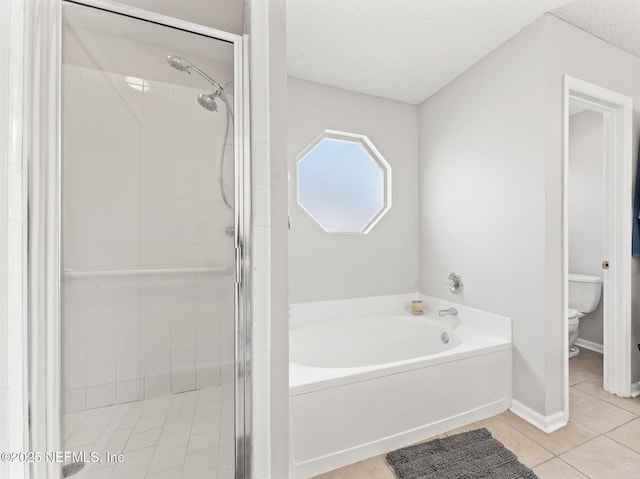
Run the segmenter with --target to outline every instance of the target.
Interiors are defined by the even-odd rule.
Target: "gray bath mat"
[[[399,479],[540,479],[531,470],[519,462],[514,454],[504,447],[502,443],[493,438],[487,428],[483,428],[464,433],[400,449],[387,454],[387,460],[394,469]]]
[[[83,462],[75,462],[73,463],[67,464],[63,466],[62,471],[62,477],[65,478],[75,474],[81,470],[85,467],[85,463]]]

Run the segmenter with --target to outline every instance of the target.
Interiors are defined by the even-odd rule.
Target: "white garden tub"
[[[459,311],[457,317],[438,318],[434,312],[427,311],[423,317],[402,312],[309,321],[293,321],[290,331],[290,433],[291,479],[305,478],[394,449],[462,425],[502,412],[509,407],[511,398],[511,326],[510,319],[455,305]],[[432,310],[448,308],[453,304],[434,299],[424,302]]]

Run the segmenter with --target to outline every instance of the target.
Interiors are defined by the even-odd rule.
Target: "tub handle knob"
[[[445,283],[453,294],[459,294],[463,287],[462,281],[460,276],[456,273],[451,273],[448,277],[447,281]]]

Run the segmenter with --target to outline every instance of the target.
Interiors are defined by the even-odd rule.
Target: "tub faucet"
[[[448,309],[439,310],[438,312],[438,316],[440,317],[449,316],[447,315],[456,316],[457,314],[457,309],[454,307],[452,307]]]

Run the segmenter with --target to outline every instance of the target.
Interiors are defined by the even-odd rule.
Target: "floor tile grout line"
[[[537,465],[530,468],[532,470],[550,462],[556,460],[558,460],[578,473],[584,476],[589,479],[592,479],[588,475],[568,463],[564,460],[558,455],[554,455],[553,457]]]
[[[636,416],[637,419],[640,415],[613,402],[602,398],[598,396],[587,391],[585,391],[576,388],[576,390],[582,393],[586,394],[607,404],[611,405]],[[620,396],[613,395],[614,398],[625,399],[632,399],[630,398],[624,398]],[[581,382],[577,384],[582,384]],[[612,393],[607,393],[610,394]]]
[[[575,445],[569,449],[558,454],[550,451],[534,439],[528,436],[522,431],[519,431],[516,427],[511,426],[539,446],[543,448],[552,454],[552,457],[542,462],[530,467],[531,470],[551,461],[555,459],[559,460],[579,473],[589,479],[592,479],[586,474],[588,473],[582,471],[570,464],[565,461],[561,456],[568,453],[581,446],[601,436],[604,436],[604,434],[594,430],[593,431],[597,433],[597,435]],[[503,419],[502,421],[506,423]],[[587,427],[582,425],[580,426]]]
[[[619,441],[614,438],[607,435],[608,433],[601,435],[607,439],[612,441],[622,446],[640,457],[640,452]]]
[[[640,456],[640,453],[634,450],[610,437],[606,436],[607,433],[599,433],[598,435],[581,444],[574,447],[569,450],[562,453],[562,455],[567,454],[581,446],[585,444],[601,437],[611,440],[619,445]],[[583,471],[564,460],[564,458],[558,456],[558,458],[577,471],[589,479],[592,478],[584,471]]]
[[[194,401],[196,405],[194,407],[193,415],[191,415],[191,423],[189,429],[189,439],[184,447],[185,447],[185,456],[182,462],[182,466],[179,467],[180,471],[180,475],[182,476],[185,461],[188,454],[188,449],[191,437],[192,437],[193,425],[195,419],[195,415],[197,410],[197,405],[201,395],[201,390],[195,390],[196,392],[194,394],[195,398]],[[177,399],[182,399],[185,403],[188,399],[185,395],[184,397],[178,398],[174,397],[171,405],[168,409],[167,413],[167,417]],[[157,451],[158,442],[156,445],[156,449],[154,451],[154,458]],[[163,427],[163,431],[166,424],[166,419]],[[163,451],[163,453],[167,453],[170,451]],[[184,392],[180,394],[185,394]]]
[[[199,389],[197,395],[195,402],[194,410],[189,431],[189,440],[187,441],[184,460],[180,469],[180,476],[182,477],[184,473],[184,467],[186,463],[187,459],[189,455],[189,448],[193,434],[193,429],[198,409],[202,395]]]
[[[590,476],[585,472],[582,471],[570,464],[564,460],[562,458],[558,457],[558,460],[562,461],[562,462],[575,471],[584,476],[588,479],[591,479],[591,476]]]
[[[91,444],[91,451],[98,451],[100,448],[97,446],[103,442],[105,442],[105,447],[112,435],[116,430],[117,424],[116,425],[117,420],[120,416],[120,414],[113,414],[109,419],[106,425],[102,428],[102,432],[98,438]],[[87,467],[86,465],[85,475],[89,475],[88,474],[93,468],[94,464],[90,463]],[[118,412],[124,408],[119,407],[113,410]],[[90,418],[92,416],[87,416]]]
[[[639,417],[634,417],[634,418],[627,421],[619,425],[604,433],[602,434],[605,435],[615,430],[628,424],[637,420],[638,418]]]
[[[607,404],[611,406],[617,407],[617,408],[627,412],[636,416],[636,419],[640,417],[640,414],[637,413],[631,410],[614,403],[614,402],[603,399],[587,391],[583,391],[582,389],[575,389],[578,391],[582,393],[586,394]],[[630,399],[628,398],[624,398],[620,396],[613,396],[620,399]]]
[[[220,409],[219,414],[221,418],[220,423],[220,427],[218,431],[218,445],[219,443],[217,458],[217,464],[220,464],[221,460],[221,449],[223,432],[222,421],[222,412],[224,405],[224,396],[223,387],[220,390]],[[217,468],[216,476],[219,476],[219,468]]]
[[[568,450],[556,456],[560,460],[579,473],[585,476],[586,478],[591,479],[591,476],[588,475],[586,471],[583,471],[569,463],[565,460],[562,456],[569,453],[582,446],[600,437],[604,436],[604,434],[594,430],[597,434],[597,435],[589,439],[574,446]],[[587,426],[581,425],[585,428]]]
[[[550,450],[542,444],[541,444],[532,437],[526,434],[526,432],[522,431],[516,427],[512,425],[497,415],[498,416],[493,416],[496,418],[501,421],[508,426],[517,431],[528,439],[535,443],[537,445],[541,447],[553,455],[556,456],[554,452]]]
[[[148,463],[145,468],[145,472],[143,477],[147,478],[147,474],[152,460],[155,453],[155,449],[154,447],[154,453],[151,455],[151,459]],[[125,445],[123,448],[123,453],[132,437],[134,436],[135,426]],[[131,452],[141,451],[143,450],[148,448],[149,447],[145,448],[141,448],[137,450],[132,451],[128,451]],[[142,431],[142,433],[144,433],[153,430],[153,429],[146,431]],[[156,443],[155,447],[157,447],[157,443],[159,441],[159,437],[157,442]],[[160,430],[160,434],[161,436],[162,429],[161,427]],[[166,421],[166,415],[165,417],[165,423]],[[141,418],[142,416],[142,411],[141,413]],[[152,417],[154,416],[150,416],[148,417]],[[139,417],[138,422],[140,419]],[[137,427],[137,422],[136,425]],[[164,422],[163,425],[164,427]]]

